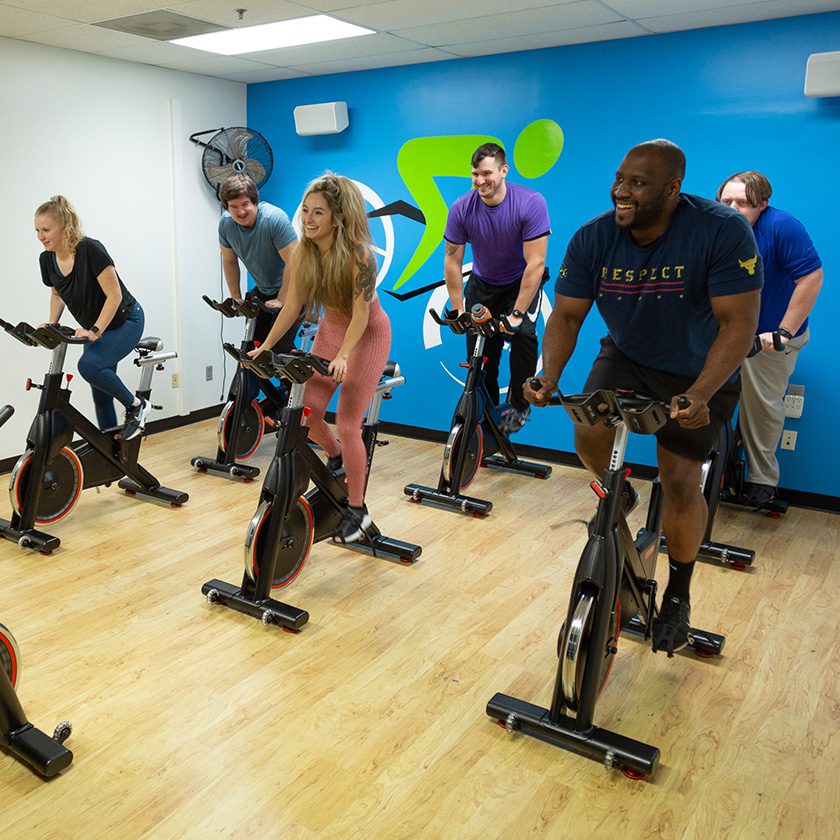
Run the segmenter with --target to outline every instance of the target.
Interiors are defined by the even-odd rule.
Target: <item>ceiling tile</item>
[[[318,13],[325,12],[331,12],[357,6],[364,5],[358,0],[293,0],[299,5],[313,10]],[[371,1],[363,4],[366,5],[372,5],[378,2],[388,2],[388,0],[369,0]]]
[[[562,0],[553,3],[549,0],[421,0],[388,0],[384,2],[342,9],[336,16],[348,21],[380,30],[392,31],[431,23],[442,23],[470,18],[474,19],[503,14],[513,23],[522,11],[540,9],[535,13],[550,16],[554,8],[576,4],[576,0]],[[588,5],[598,5],[604,15],[608,14],[604,7],[590,0],[586,0]],[[481,33],[473,33],[477,37],[482,37]],[[620,16],[612,14],[612,20]],[[509,17],[515,12],[515,17]]]
[[[221,72],[245,72],[275,69],[268,65],[232,56],[212,55],[204,52],[204,57],[191,58],[184,60],[164,60],[155,63],[159,66],[211,75],[215,69]]]
[[[477,42],[517,38],[521,36],[578,28],[621,20],[621,16],[590,0],[575,3],[519,12],[514,16],[503,14],[395,30],[394,34],[433,46],[444,46],[449,44]]]
[[[408,65],[413,64],[455,59],[459,57],[450,53],[430,48],[421,49],[376,56],[366,56],[354,58],[349,58],[338,61],[323,61],[310,64],[299,65],[294,69],[306,70],[314,74],[329,74]]]
[[[202,59],[208,56],[207,52],[164,41],[159,41],[135,36],[131,44],[123,44],[95,50],[99,54],[106,55],[128,61],[139,61],[145,63],[157,63],[161,61],[183,61],[195,59]]]
[[[713,16],[707,11],[700,11],[683,14],[669,14],[641,19],[639,23],[653,32],[661,33],[756,21],[805,14],[836,10],[840,9],[839,0],[765,0],[765,2],[755,2],[743,5],[715,9]]]
[[[58,14],[62,17],[81,22],[93,22],[169,7],[165,0],[13,0],[13,6],[47,14]]]
[[[23,35],[46,30],[67,27],[73,23],[67,19],[16,8],[0,4],[0,37],[17,37]]]
[[[117,46],[132,46],[136,37],[129,34],[90,25],[74,25],[64,28],[39,32],[21,36],[21,40],[31,41],[37,43],[85,52],[95,52]]]
[[[264,70],[226,73],[225,78],[231,80],[251,84],[305,77],[312,75],[301,69],[299,70],[289,68],[277,67],[272,67]]]
[[[650,33],[632,21],[620,21],[597,26],[522,36],[512,39],[504,39],[449,45],[445,46],[446,51],[463,56],[476,56],[539,49],[552,47],[649,35]]]

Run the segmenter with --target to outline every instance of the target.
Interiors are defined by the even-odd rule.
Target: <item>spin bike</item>
[[[310,618],[306,611],[271,598],[271,590],[289,585],[299,573],[314,543],[331,537],[341,520],[346,507],[347,495],[343,469],[332,473],[308,445],[308,430],[302,421],[310,412],[303,404],[305,384],[316,373],[329,376],[328,360],[300,351],[289,354],[264,353],[253,359],[226,343],[224,349],[242,365],[263,378],[281,377],[291,382],[289,401],[279,423],[275,453],[264,480],[257,509],[247,528],[244,551],[245,573],[240,587],[215,578],[205,583],[201,590],[211,604],[220,604],[259,619],[266,625],[276,624],[289,631],[298,631]],[[373,523],[365,532],[362,540],[341,546],[407,564],[415,562],[422,552],[421,547],[384,536]],[[374,394],[362,432],[367,458],[368,477],[376,445],[382,400],[390,397],[390,390],[406,382],[395,363],[389,361]],[[307,492],[311,480],[315,487]]]
[[[670,410],[666,404],[634,394],[601,390],[591,393],[551,398],[552,404],[562,404],[574,423],[592,426],[602,423],[617,430],[610,461],[602,482],[590,482],[599,502],[594,524],[575,573],[567,615],[558,638],[559,659],[551,706],[548,710],[498,692],[487,704],[487,714],[498,721],[509,733],[522,732],[582,756],[602,762],[607,769],[618,768],[634,779],[653,775],[660,753],[658,748],[593,725],[595,706],[605,684],[617,649],[619,633],[626,630],[649,640],[657,612],[655,570],[661,534],[662,490],[655,482],[645,525],[633,540],[622,510],[622,493],[629,471],[623,465],[628,433],[653,434],[667,422]],[[691,628],[688,645],[701,657],[721,654],[726,639],[716,634]]]
[[[436,488],[413,484],[405,485],[404,492],[414,503],[426,502],[476,516],[486,516],[492,509],[492,502],[462,494],[474,478],[480,466],[525,474],[545,480],[552,472],[551,466],[520,459],[507,435],[499,429],[498,408],[492,404],[484,382],[484,345],[487,339],[502,335],[501,322],[510,328],[505,317],[493,318],[485,305],[479,303],[473,306],[470,313],[462,312],[459,316],[445,311],[442,319],[433,308],[428,312],[439,325],[448,327],[455,334],[475,333],[477,339],[470,361],[461,365],[468,369],[465,387],[456,407],[445,446],[441,470]]]
[[[129,495],[178,507],[188,500],[189,494],[161,486],[157,479],[138,463],[142,434],[127,441],[121,439],[121,427],[101,431],[71,404],[69,384],[73,375],[63,373],[67,345],[84,344],[88,339],[75,337],[73,328],[48,325],[36,328],[23,322],[15,326],[0,319],[0,325],[12,336],[27,346],[41,346],[52,351],[50,366],[40,386],[27,379],[25,388],[42,390],[38,410],[27,435],[26,450],[13,467],[9,488],[13,511],[11,520],[0,520],[0,537],[48,555],[59,547],[61,539],[36,529],[35,525],[48,525],[59,521],[74,508],[83,489],[109,485],[115,481]],[[163,361],[177,357],[175,351],[161,352],[163,342],[157,337],[145,337],[135,347],[138,356],[133,363],[142,369],[137,395],[150,402],[152,376],[155,369],[163,369]],[[66,375],[67,387],[61,387]]]
[[[0,747],[11,753],[41,775],[47,777],[55,776],[71,764],[74,755],[62,744],[72,732],[72,725],[67,721],[60,722],[51,738],[28,721],[16,693],[16,688],[20,675],[20,654],[15,638],[5,626],[0,623]]]
[[[273,428],[286,403],[288,395],[284,386],[278,387],[269,380],[259,379],[261,394],[250,400],[244,399],[245,372],[239,365],[233,377],[227,400],[219,418],[217,429],[218,446],[215,458],[198,456],[191,459],[192,466],[199,472],[247,482],[253,481],[261,473],[258,467],[239,463],[254,454],[261,442],[266,428]],[[240,351],[244,353],[253,349],[258,316],[264,313],[276,316],[281,309],[268,306],[250,291],[241,302],[231,298],[218,302],[204,295],[202,300],[226,318],[245,317],[246,327]],[[305,322],[299,332],[304,348],[308,347],[314,334],[314,326]]]
[[[747,467],[739,424],[736,420],[734,425],[723,430],[726,436],[722,443],[722,450],[725,460],[722,484],[721,501],[725,504],[744,507],[754,511],[762,511],[772,518],[779,518],[787,512],[789,506],[787,501],[776,496],[758,507],[748,504],[746,487],[747,481]],[[785,346],[781,335],[777,332],[772,332],[773,347],[776,352],[784,352]],[[763,351],[760,337],[756,336],[753,346],[747,357],[750,358]]]

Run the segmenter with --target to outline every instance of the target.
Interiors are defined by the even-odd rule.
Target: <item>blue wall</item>
[[[839,304],[840,242],[837,232],[835,168],[840,147],[840,99],[811,100],[802,95],[806,62],[810,53],[840,50],[840,12],[758,23],[553,49],[253,85],[248,87],[248,123],[267,137],[275,153],[275,170],[261,196],[293,213],[307,181],[328,168],[367,184],[387,203],[401,199],[416,204],[397,168],[397,155],[405,142],[424,136],[483,134],[499,137],[511,153],[520,130],[536,119],[554,119],[562,128],[566,142],[557,163],[543,176],[527,181],[513,166],[508,179],[529,184],[547,197],[553,227],[548,260],[554,276],[569,238],[581,223],[610,207],[608,193],[614,171],[629,146],[646,139],[665,136],[683,146],[689,160],[684,191],[712,197],[721,180],[735,170],[753,168],[766,173],[774,186],[773,204],[794,214],[805,224],[823,259],[826,283],[812,318],[812,342],[802,354],[792,381],[806,385],[805,412],[801,420],[787,420],[787,427],[800,431],[795,453],[781,452],[782,487],[840,497],[840,459],[834,440],[834,420],[840,413],[833,337]],[[409,381],[386,407],[385,419],[427,428],[446,429],[460,388],[443,367],[456,374],[463,350],[460,340],[423,327],[430,294],[401,303],[388,295],[420,242],[423,226],[396,215],[393,263],[378,289],[395,327],[392,357],[401,362]],[[292,114],[296,105],[345,99],[350,109],[350,127],[338,136],[297,137]],[[517,438],[525,443],[572,451],[571,424],[561,412],[547,409],[536,414]],[[604,328],[594,309],[582,331],[578,348],[560,383],[564,391],[580,390]],[[403,293],[442,278],[443,249],[440,245],[424,266],[398,289]],[[447,204],[470,187],[468,178],[445,176],[435,181]],[[653,464],[650,440],[636,442],[630,456]],[[382,241],[384,230],[375,222],[375,235]]]

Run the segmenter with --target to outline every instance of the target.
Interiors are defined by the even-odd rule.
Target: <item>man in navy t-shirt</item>
[[[524,186],[505,183],[508,167],[504,150],[496,143],[487,143],[476,149],[471,160],[474,189],[457,199],[449,210],[445,232],[444,274],[452,312],[469,311],[475,303],[484,303],[495,318],[504,315],[516,332],[509,335],[511,378],[508,393],[508,405],[503,407],[500,427],[508,435],[521,429],[531,408],[523,394],[523,383],[535,374],[538,357],[536,327],[550,226],[546,202],[541,194]],[[485,341],[485,385],[495,405],[499,402],[498,370],[504,339],[500,336]],[[469,242],[472,248],[473,268],[464,293],[462,270],[465,246]],[[468,354],[472,354],[476,338],[468,336]]]
[[[739,421],[750,479],[745,489],[747,502],[758,507],[766,505],[775,497],[780,473],[776,452],[784,425],[784,394],[795,366],[799,351],[809,340],[808,318],[822,284],[823,273],[820,259],[806,230],[793,216],[768,205],[773,188],[761,172],[745,171],[730,176],[718,190],[717,199],[741,213],[751,225],[764,265],[764,277],[758,326],[763,351],[745,361],[741,370],[742,388]],[[780,333],[784,346],[784,353],[774,352],[773,332]]]
[[[755,333],[763,266],[750,228],[742,216],[719,204],[680,192],[686,166],[683,150],[668,140],[654,140],[637,145],[627,153],[616,174],[611,193],[614,209],[585,224],[572,238],[555,285],[555,306],[544,334],[542,388],[537,392],[526,385],[525,394],[534,404],[543,405],[555,391],[560,376],[573,351],[582,324],[595,301],[608,330],[583,390],[631,389],[670,403],[670,420],[657,434],[657,457],[663,494],[662,522],[669,551],[669,580],[653,630],[653,647],[672,653],[688,644],[691,572],[706,529],[708,512],[701,490],[701,468],[724,422],[729,422],[738,399],[737,369],[750,348]],[[608,466],[615,431],[602,426],[575,426],[575,446],[582,463],[600,478]],[[629,485],[622,507],[629,513],[638,497]],[[686,396],[689,407],[680,410],[676,398]]]

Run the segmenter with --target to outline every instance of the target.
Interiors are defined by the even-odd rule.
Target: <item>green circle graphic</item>
[[[561,154],[564,143],[563,131],[557,123],[549,119],[539,119],[527,125],[521,132],[516,141],[513,155],[516,168],[521,176],[532,179],[542,176],[552,168]]]

